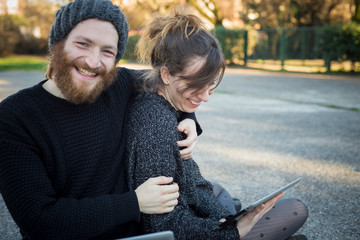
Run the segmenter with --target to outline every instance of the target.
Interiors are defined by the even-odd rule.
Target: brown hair
[[[144,29],[144,31],[137,45],[137,52],[141,62],[150,63],[153,69],[145,73],[143,85],[143,90],[153,92],[157,92],[162,85],[160,70],[162,66],[166,67],[172,76],[183,72],[184,69],[192,63],[192,59],[200,57],[205,59],[205,63],[200,70],[194,74],[185,76],[181,75],[180,78],[187,81],[187,88],[183,90],[192,89],[200,90],[209,85],[211,85],[216,82],[216,88],[222,79],[225,69],[225,61],[218,42],[206,29],[202,20],[196,16],[191,14],[185,14],[176,10],[171,14],[164,17],[155,17]]]

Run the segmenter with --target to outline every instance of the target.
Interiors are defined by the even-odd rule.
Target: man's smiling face
[[[64,43],[54,47],[53,55],[51,60],[54,76],[52,77],[59,89],[66,99],[74,103],[94,102],[100,94],[114,81],[116,74],[115,60],[117,52],[118,34],[114,26],[109,22],[103,21],[96,19],[88,19],[78,24],[69,34]]]

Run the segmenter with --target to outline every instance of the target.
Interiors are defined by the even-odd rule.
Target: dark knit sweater
[[[96,237],[96,239],[108,239],[137,234],[137,223],[140,219],[140,214],[137,198],[134,191],[129,191],[124,177],[123,156],[125,144],[124,139],[124,123],[128,102],[134,91],[133,80],[130,70],[122,68],[115,83],[101,95],[95,103],[76,105],[52,95],[42,88],[43,82],[31,88],[23,90],[1,102],[0,109],[0,190],[11,214],[17,224],[24,233],[32,239],[88,239]]]
[[[179,185],[180,191],[179,203],[172,212],[167,214],[155,215],[142,214],[142,224],[144,232],[153,232],[166,230],[170,230],[174,232],[176,239],[239,239],[238,231],[235,226],[230,226],[225,229],[217,231],[211,231],[218,224],[219,219],[230,214],[220,204],[216,199],[213,193],[211,184],[202,177],[197,164],[193,159],[183,161],[180,156],[179,149],[176,142],[183,137],[178,133],[177,128],[179,117],[182,113],[175,110],[167,100],[155,93],[142,93],[137,96],[130,109],[127,131],[128,130],[126,155],[128,172],[129,189],[134,189],[145,181],[150,177],[155,177],[161,175],[173,177],[175,182]]]

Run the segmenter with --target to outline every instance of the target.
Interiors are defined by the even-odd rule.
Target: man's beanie
[[[112,23],[117,31],[119,36],[118,43],[118,51],[116,57],[117,62],[120,60],[124,53],[128,38],[128,33],[129,29],[127,21],[124,15],[118,6],[112,4],[111,0],[75,0],[60,8],[57,12],[55,16],[56,18],[54,23],[51,28],[49,38],[49,48],[52,52],[52,46],[57,42],[67,37],[71,30],[80,22],[91,18],[95,18],[101,20],[107,21]]]

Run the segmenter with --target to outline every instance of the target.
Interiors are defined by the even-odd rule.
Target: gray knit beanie
[[[49,48],[52,52],[52,46],[57,42],[67,37],[71,30],[80,22],[91,18],[95,18],[101,20],[107,21],[112,23],[117,31],[119,36],[118,43],[118,51],[116,57],[117,62],[120,60],[124,53],[128,38],[128,33],[129,29],[127,21],[124,15],[118,6],[112,4],[111,0],[75,0],[60,8],[57,12],[55,16],[56,18],[54,23],[51,28],[49,38]]]

